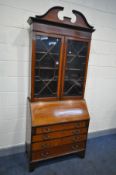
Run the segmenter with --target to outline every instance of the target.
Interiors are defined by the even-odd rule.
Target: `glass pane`
[[[36,35],[36,55],[35,72],[35,86],[34,97],[38,98],[39,97],[56,97],[57,95],[58,74],[59,65],[59,61],[60,49],[61,39],[52,37],[42,36],[38,35],[37,37]]]
[[[64,83],[64,96],[81,96],[83,92],[84,79],[85,71],[86,59],[88,47],[88,43],[87,42],[71,40],[68,40],[67,56],[66,60],[67,59],[65,72]]]

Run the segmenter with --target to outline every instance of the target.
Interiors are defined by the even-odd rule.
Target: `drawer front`
[[[52,139],[64,137],[73,135],[77,135],[87,133],[87,128],[78,128],[80,129],[67,130],[54,132],[42,134],[32,136],[32,142],[43,141]]]
[[[33,128],[33,133],[36,134],[48,133],[51,132],[63,130],[74,129],[75,128],[76,129],[77,128],[88,127],[89,120],[88,122],[88,120],[86,121],[80,121],[71,123],[57,124],[58,125],[45,126],[41,127]]]
[[[86,141],[87,137],[87,135],[85,134],[81,135],[77,135],[73,136],[65,137],[58,139],[51,140],[42,142],[32,143],[32,151],[35,151],[43,149],[47,149],[52,147],[56,147],[62,145],[68,144],[75,143],[82,141]]]
[[[85,142],[79,142],[81,143],[77,143],[65,145],[57,147],[52,147],[54,148],[44,150],[36,151],[32,152],[32,161],[37,160],[44,160],[50,158],[57,157],[61,155],[65,155],[70,153],[77,152],[81,151],[85,149]]]

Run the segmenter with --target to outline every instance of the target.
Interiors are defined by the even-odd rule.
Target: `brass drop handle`
[[[46,132],[50,132],[50,128],[44,128],[44,130],[42,131]]]
[[[74,143],[75,142],[77,141],[77,137],[75,137],[72,139]]]
[[[43,135],[43,139],[46,140],[50,138],[50,136],[48,135]]]
[[[72,150],[78,149],[79,147],[79,145],[75,144],[77,145],[72,145]]]
[[[76,127],[80,127],[81,124],[80,123],[76,123]]]
[[[50,154],[47,152],[42,152],[41,155],[42,157],[46,157]]]
[[[45,143],[46,144],[43,144],[41,145],[42,149],[47,148],[48,148],[49,145]]]
[[[81,132],[78,130],[74,131],[72,133],[77,135],[78,134]]]

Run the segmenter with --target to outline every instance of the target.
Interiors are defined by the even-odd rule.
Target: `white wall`
[[[90,24],[94,26],[96,30],[93,35],[89,65],[87,82],[85,98],[86,98],[89,110],[91,117],[91,121],[90,125],[89,132],[92,132],[107,129],[115,128],[116,126],[116,57],[116,0],[96,0],[98,1],[92,0],[64,0],[60,1],[56,0],[14,0],[0,0],[0,148],[23,144],[25,143],[25,131],[26,101],[28,88],[29,68],[29,41],[28,30],[29,26],[26,22],[29,16],[40,15],[44,13],[50,8],[54,6],[60,5],[65,7],[65,15],[71,16],[71,10],[74,9],[82,12],[87,18]]]

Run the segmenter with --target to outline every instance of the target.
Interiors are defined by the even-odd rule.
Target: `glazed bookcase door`
[[[51,36],[51,35],[49,36],[45,34],[36,34],[35,41],[35,52],[34,75],[34,87],[33,91],[34,91],[33,95],[35,99],[42,98],[58,98],[59,76],[60,58],[61,45],[62,41],[61,43],[62,38],[61,37]]]
[[[89,45],[88,41],[85,41],[77,39],[70,38],[66,38],[66,48],[65,59],[65,63],[64,78],[63,91],[62,93],[64,98],[67,97],[71,97],[76,98],[81,97],[79,98],[83,97],[84,89],[85,79],[87,58],[88,52],[88,45]]]

